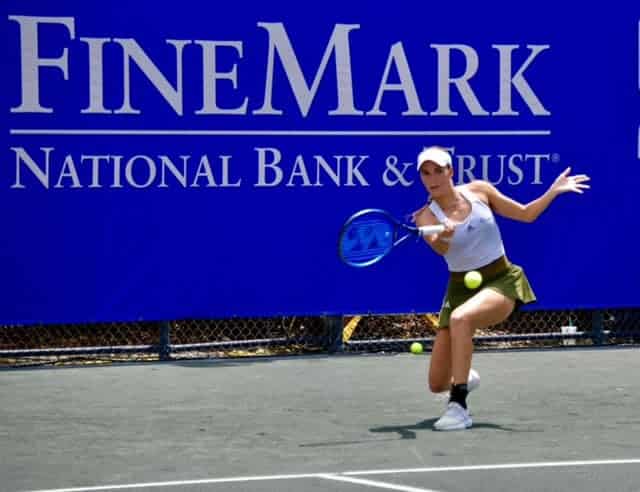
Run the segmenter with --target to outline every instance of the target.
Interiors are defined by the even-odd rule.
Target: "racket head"
[[[354,214],[346,221],[341,230],[338,241],[338,253],[340,258],[345,264],[355,267],[365,267],[370,266],[380,261],[393,249],[396,240],[398,223],[388,212],[378,209],[364,209]]]

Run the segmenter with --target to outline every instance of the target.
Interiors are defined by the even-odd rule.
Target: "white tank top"
[[[471,210],[467,218],[461,223],[457,225],[450,240],[448,252],[444,256],[450,272],[463,272],[480,268],[496,260],[505,254],[504,246],[497,223],[490,207],[479,198],[469,191],[457,190],[471,205]],[[428,206],[439,221],[443,224],[447,218],[441,207],[433,200]]]

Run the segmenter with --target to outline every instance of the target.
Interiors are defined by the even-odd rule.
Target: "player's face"
[[[420,176],[423,184],[431,196],[435,198],[450,190],[451,184],[452,170],[450,166],[442,167],[431,161],[426,161],[421,165],[420,172]]]

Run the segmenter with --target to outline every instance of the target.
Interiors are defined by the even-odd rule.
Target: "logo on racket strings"
[[[354,224],[346,231],[343,242],[343,253],[351,258],[355,259],[360,256],[365,257],[371,257],[386,253],[393,246],[393,228],[389,223],[381,221],[363,221]]]

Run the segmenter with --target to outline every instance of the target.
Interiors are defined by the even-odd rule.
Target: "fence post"
[[[161,321],[160,324],[159,354],[160,360],[169,360],[171,351],[170,344],[170,329],[171,323],[168,321]]]
[[[592,333],[592,340],[595,345],[603,345],[605,341],[605,336],[603,326],[603,314],[602,310],[593,310],[592,313],[591,327]]]
[[[343,316],[327,316],[325,319],[325,325],[327,333],[327,343],[326,348],[330,354],[342,352],[343,348],[342,342],[343,332]]]

